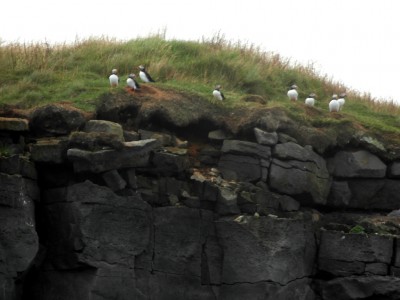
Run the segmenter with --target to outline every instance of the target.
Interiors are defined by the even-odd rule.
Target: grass
[[[93,111],[100,97],[110,92],[108,79],[111,69],[117,67],[123,84],[130,73],[137,73],[139,64],[147,65],[149,71],[157,81],[156,85],[161,88],[173,89],[196,94],[212,102],[211,91],[216,84],[221,84],[228,100],[223,104],[229,107],[255,105],[241,101],[246,94],[259,95],[268,100],[268,106],[283,107],[292,117],[317,127],[332,126],[342,122],[358,122],[369,130],[400,134],[400,107],[391,102],[382,102],[372,98],[367,94],[362,94],[349,90],[344,84],[332,81],[328,76],[319,74],[312,65],[305,66],[293,63],[277,54],[263,52],[255,45],[227,42],[221,34],[198,42],[173,40],[166,40],[161,34],[123,42],[113,39],[105,38],[89,39],[69,44],[50,45],[46,43],[26,44],[13,43],[0,45],[0,105],[16,105],[22,108],[29,108],[48,103],[67,101],[77,107],[87,111]],[[287,88],[294,83],[299,86],[300,99],[304,99],[311,92],[318,94],[317,103],[311,112],[302,103],[290,104],[286,97]],[[326,111],[331,94],[346,91],[348,96],[341,118],[334,118]],[[118,89],[124,89],[122,84]]]

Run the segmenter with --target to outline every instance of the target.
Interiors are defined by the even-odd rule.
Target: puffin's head
[[[314,93],[310,93],[309,96],[311,98],[315,98],[316,96],[316,94]]]
[[[347,96],[346,93],[341,93],[340,96],[340,98],[345,98]]]
[[[117,74],[118,72],[118,70],[116,69],[112,69],[112,74]]]
[[[297,89],[299,87],[297,85],[293,84],[291,87],[291,89]]]
[[[131,73],[131,75],[130,73],[128,77],[132,79],[133,79],[137,76],[135,74]]]
[[[215,90],[220,90],[222,88],[221,85],[216,85],[215,88]]]
[[[333,94],[332,97],[332,99],[337,99],[338,97],[338,95],[337,94]]]
[[[141,66],[140,64],[139,69],[143,71],[145,68],[142,64]]]

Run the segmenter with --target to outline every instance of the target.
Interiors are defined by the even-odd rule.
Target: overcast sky
[[[320,73],[361,92],[369,92],[374,98],[383,98],[400,103],[400,96],[397,92],[398,72],[400,68],[400,27],[399,23],[400,1],[396,0],[213,0],[192,1],[184,0],[154,0],[150,1],[116,0],[111,1],[99,0],[95,1],[75,0],[64,1],[44,0],[21,0],[17,1],[2,1],[0,13],[0,39],[4,42],[35,42],[68,43],[80,39],[105,36],[122,40],[134,39],[139,36],[144,37],[165,29],[167,39],[200,40],[204,37],[210,38],[218,33],[223,34],[228,40],[245,42],[258,46],[267,51],[278,53],[294,62],[306,65],[312,63]]]

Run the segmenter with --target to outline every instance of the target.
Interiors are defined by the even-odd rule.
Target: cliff
[[[144,85],[142,93],[116,92],[104,95],[94,114],[87,114],[66,104],[48,105],[29,111],[10,109],[1,113],[0,124],[0,229],[0,299],[80,300],[87,299],[376,299],[400,299],[399,219],[400,187],[400,151],[396,140],[374,134],[356,123],[340,122],[330,127],[314,127],[292,118],[282,109],[262,104],[232,109],[186,94]],[[317,110],[305,108],[310,116]],[[340,120],[340,113],[333,116]]]

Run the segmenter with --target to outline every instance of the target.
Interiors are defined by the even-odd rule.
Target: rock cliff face
[[[23,118],[15,116],[0,117],[0,299],[8,300],[161,299],[396,299],[400,299],[400,212],[400,156],[368,136],[366,132],[325,132],[300,126],[279,111],[264,110],[218,119],[212,107],[205,107],[203,112],[193,112],[193,118],[174,119],[173,110],[180,110],[179,101],[193,101],[182,97],[168,105],[169,94],[154,104],[156,98],[135,96],[116,99],[111,95],[102,102],[96,115],[89,117],[74,109],[52,105],[40,108]]]

